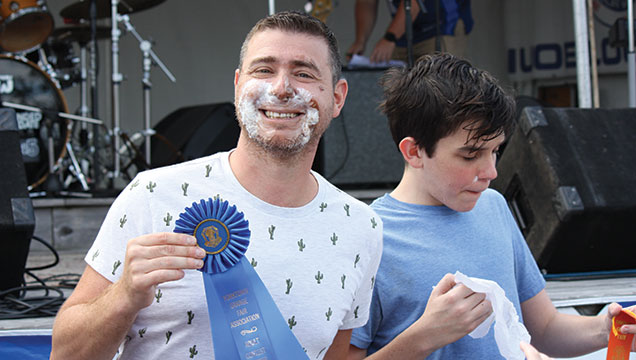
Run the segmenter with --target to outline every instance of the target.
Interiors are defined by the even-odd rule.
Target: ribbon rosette
[[[190,234],[196,237],[198,245],[206,251],[202,272],[216,359],[249,359],[253,360],[266,359],[309,359],[289,328],[267,289],[244,255],[249,243],[250,235],[249,224],[242,212],[238,212],[235,206],[218,199],[209,199],[193,203],[191,207],[187,207],[176,222],[174,232]]]
[[[218,273],[225,272],[238,263],[248,247],[250,235],[249,222],[244,219],[243,213],[236,210],[236,206],[230,206],[227,201],[223,201],[208,199],[208,201],[202,200],[197,205],[196,201],[182,213],[176,222],[174,232],[194,235],[197,239],[198,246],[204,249],[208,255],[204,260],[204,266],[200,269],[205,273]]]

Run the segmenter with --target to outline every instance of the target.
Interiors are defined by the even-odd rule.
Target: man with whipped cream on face
[[[264,284],[290,330],[310,359],[341,359],[346,357],[352,329],[367,322],[374,281],[382,250],[382,221],[369,207],[339,190],[311,169],[320,137],[343,107],[347,91],[347,82],[340,78],[341,65],[336,40],[332,32],[319,20],[298,12],[281,12],[259,21],[246,37],[234,79],[236,113],[242,130],[235,150],[141,173],[122,192],[111,208],[93,245],[86,256],[87,266],[76,289],[59,311],[54,325],[52,359],[111,359],[117,354],[123,359],[226,358],[225,354],[215,353],[205,293],[199,270],[205,255],[192,236],[172,232],[175,218],[187,207],[201,199],[216,198],[228,201],[248,219],[251,238],[245,256]]]

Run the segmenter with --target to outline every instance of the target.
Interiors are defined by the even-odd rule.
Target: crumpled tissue
[[[505,295],[505,291],[494,281],[470,277],[458,271],[454,275],[456,284],[462,284],[474,291],[486,294],[486,299],[490,301],[493,309],[493,313],[475,329],[469,335],[473,338],[480,338],[486,335],[494,321],[494,335],[496,343],[502,356],[509,360],[521,360],[526,359],[520,347],[520,341],[530,343],[530,336],[524,325],[519,321],[519,317],[513,304]]]

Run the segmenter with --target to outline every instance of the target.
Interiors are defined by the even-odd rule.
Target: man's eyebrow
[[[291,64],[295,67],[307,68],[312,70],[316,72],[320,77],[321,73],[316,64],[312,61],[296,60],[292,60]]]
[[[278,60],[275,57],[271,56],[263,56],[265,57],[261,57],[253,59],[249,64],[249,67],[252,67],[256,65],[265,63],[266,64],[274,63]]]
[[[318,76],[321,76],[321,72],[317,66],[313,61],[297,60],[293,60],[289,63],[293,66],[291,67],[300,68],[307,68],[317,73]],[[276,57],[272,56],[263,56],[265,57],[254,58],[249,64],[249,68],[256,66],[260,64],[270,64],[275,63],[279,61]]]

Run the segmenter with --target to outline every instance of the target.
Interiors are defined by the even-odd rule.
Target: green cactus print
[[[343,289],[345,289],[345,284],[346,276],[344,273],[341,278],[342,288]]]
[[[188,319],[187,325],[188,323],[188,325],[192,324],[192,321],[195,315],[193,312],[194,311],[189,310],[187,313]]]
[[[333,313],[331,308],[329,307],[327,312],[325,314],[327,318],[327,321],[330,321],[330,317],[331,317]]]
[[[183,196],[187,196],[187,192],[189,184],[186,182],[184,182],[181,186],[183,192]]]
[[[354,261],[354,268],[356,268],[357,264],[360,260],[360,255],[358,254],[357,253]]]
[[[253,266],[251,267],[256,267],[258,263],[257,262],[253,257],[251,260],[251,263],[249,263]]]
[[[146,333],[147,329],[148,328],[143,328],[138,330],[138,335],[139,333],[140,338],[143,338],[143,335]]]
[[[127,222],[127,218],[125,213],[124,216],[119,220],[120,222],[120,228],[123,228],[125,223]]]
[[[319,207],[320,207],[320,212],[324,212],[324,211],[327,207],[328,206],[327,203],[322,202]]]
[[[375,287],[374,286],[375,280],[375,276],[372,276],[371,281],[371,288]]]
[[[305,246],[304,242],[302,238],[297,242],[299,248],[299,252],[300,250],[301,252],[305,249],[306,245]]]
[[[315,275],[315,278],[318,284],[322,283],[321,282],[324,278],[324,274],[321,274],[320,270],[319,272],[318,270],[317,275]]]
[[[205,166],[206,170],[205,177],[209,177],[210,173],[212,169],[211,165],[208,164]]]
[[[94,253],[92,257],[92,261],[96,261],[94,260],[99,256],[100,252],[98,248]]]
[[[166,339],[166,343],[164,344],[168,344],[168,343],[172,334],[172,331],[168,331],[165,333]]]
[[[146,189],[148,189],[150,193],[154,192],[155,187],[156,189],[157,184],[151,181],[150,180],[147,186],[146,184]]]
[[[113,266],[112,275],[115,275],[115,273],[119,266],[122,264],[120,260],[118,260],[114,262]]]
[[[159,303],[161,298],[163,295],[161,289],[157,289],[157,293],[155,294],[156,302]]]
[[[375,218],[374,217],[370,219],[371,223],[373,229],[375,229],[378,224],[377,223]]]
[[[198,350],[196,350],[196,345],[193,345],[193,347],[189,348],[190,354],[190,358],[194,358],[194,356],[198,354]]]
[[[354,308],[354,316],[357,320],[358,316],[359,306],[356,306],[355,310]]]
[[[285,294],[289,294],[291,289],[293,285],[293,281],[292,283],[291,279],[286,279],[287,290],[286,290]]]
[[[274,225],[271,225],[268,229],[269,234],[269,238],[270,240],[274,240],[274,232],[276,228]]]
[[[334,232],[330,239],[331,240],[333,245],[335,246],[337,241],[338,241],[338,237]]]
[[[140,182],[138,178],[134,183],[132,183],[129,189],[132,190],[137,186],[141,183]]]
[[[166,215],[163,219],[163,220],[165,223],[168,228],[170,226],[170,222],[174,219],[173,218],[168,211]]]
[[[291,329],[298,324],[297,323],[295,320],[295,316],[293,316],[287,320],[290,330]]]
[[[350,215],[350,208],[349,204],[345,204],[344,207],[343,207],[346,213],[346,216],[349,217]]]

